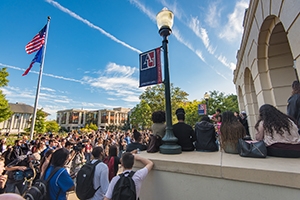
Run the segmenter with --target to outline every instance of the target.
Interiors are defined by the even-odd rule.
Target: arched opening
[[[258,40],[258,65],[259,77],[262,89],[261,94],[264,103],[268,103],[273,105],[277,107],[280,111],[286,112],[287,99],[290,95],[291,91],[291,83],[296,79],[296,75],[295,71],[293,67],[293,59],[289,43],[286,32],[282,24],[279,19],[275,16],[268,16],[265,20],[261,27]]]
[[[244,74],[245,92],[245,98],[246,100],[245,105],[245,109],[248,115],[248,123],[250,124],[249,128],[251,136],[253,137],[254,135],[254,124],[256,123],[258,114],[258,103],[257,96],[252,75],[249,69],[250,68],[246,68]]]

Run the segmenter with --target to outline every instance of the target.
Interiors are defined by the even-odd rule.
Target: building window
[[[69,118],[69,124],[78,124],[79,120],[79,112],[71,112]]]
[[[87,124],[92,124],[90,123],[95,124],[97,125],[98,123],[98,112],[97,111],[95,112],[91,112],[87,113],[86,125]]]
[[[101,123],[108,123],[108,119],[107,112],[101,112]]]
[[[63,112],[62,115],[61,120],[61,124],[66,124],[67,113],[65,112]]]
[[[85,123],[84,122],[84,114],[86,113],[82,112],[81,115],[81,124]]]
[[[119,114],[121,115],[120,119],[121,117],[120,121],[121,123],[125,123],[126,120],[125,117],[126,114],[124,113]]]
[[[114,124],[115,114],[115,112],[110,112],[110,122],[108,123],[113,124]]]

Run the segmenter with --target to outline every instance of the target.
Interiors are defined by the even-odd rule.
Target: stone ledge
[[[300,159],[279,158],[273,157],[268,157],[265,159],[248,158],[240,157],[239,155],[229,154],[221,152],[195,152],[183,152],[182,154],[174,155],[168,155],[157,153],[151,153],[141,152],[141,156],[148,158],[154,162],[154,170],[171,172],[194,175],[210,177],[240,181],[280,186],[300,189]],[[137,162],[134,167],[137,168],[141,168],[143,164]]]

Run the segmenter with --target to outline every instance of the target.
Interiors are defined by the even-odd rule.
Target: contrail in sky
[[[71,78],[68,78],[61,76],[45,73],[43,71],[43,76],[46,76],[58,79],[69,81],[75,82],[83,84],[85,83],[83,81]],[[24,71],[26,70],[18,67],[17,67],[0,63],[0,66],[5,67],[12,69],[18,70],[20,71]],[[31,73],[39,74],[39,72],[32,70],[30,70],[30,74]]]
[[[72,17],[82,22],[90,27],[99,31],[104,35],[111,39],[112,40],[134,51],[140,54],[143,52],[139,50],[120,40],[114,36],[107,32],[101,28],[95,25],[89,21],[83,18],[75,13],[64,7],[57,2],[52,0],[44,0],[48,3],[52,5],[62,11],[68,14]]]

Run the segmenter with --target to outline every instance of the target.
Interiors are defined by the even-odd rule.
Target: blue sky
[[[8,67],[10,84],[2,89],[10,103],[22,102],[33,106],[38,79],[39,63],[35,64],[27,76],[22,77],[23,72],[27,69],[35,53],[28,55],[25,51],[25,46],[33,37],[47,22],[47,16],[51,16],[38,109],[42,108],[50,114],[49,119],[55,119],[57,110],[68,109],[109,109],[117,107],[133,108],[139,101],[139,96],[146,88],[139,88],[139,53],[161,46],[162,39],[159,34],[155,19],[156,14],[165,6],[175,14],[173,31],[169,39],[169,54],[170,80],[175,86],[180,88],[189,94],[189,100],[202,100],[205,92],[215,90],[229,94],[236,94],[235,87],[233,83],[233,71],[236,61],[236,53],[239,48],[243,30],[242,24],[245,10],[248,6],[249,0],[123,0],[95,0],[91,1],[81,0],[74,1],[64,0],[44,0],[36,1],[0,0],[0,67]]]

